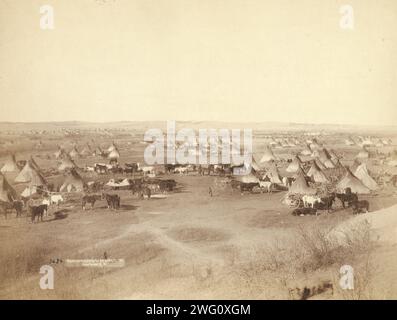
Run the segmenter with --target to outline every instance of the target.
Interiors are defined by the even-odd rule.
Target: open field
[[[299,289],[317,287],[328,282],[332,283],[333,290],[313,290],[307,298],[334,299],[397,298],[396,249],[392,231],[397,231],[397,188],[387,185],[367,195],[360,195],[360,200],[369,200],[371,212],[354,217],[351,208],[343,209],[339,200],[334,203],[332,213],[323,212],[316,216],[292,216],[292,209],[282,202],[288,191],[277,191],[270,193],[241,193],[222,183],[226,178],[213,174],[204,176],[191,172],[185,175],[175,174],[158,174],[160,179],[174,179],[178,187],[172,192],[149,199],[140,199],[128,190],[115,190],[122,200],[119,210],[108,209],[105,200],[98,200],[93,209],[81,210],[81,193],[64,193],[65,202],[58,206],[51,206],[43,222],[31,224],[26,212],[18,219],[13,212],[8,218],[0,217],[0,299],[168,299],[302,299]],[[5,161],[7,154],[14,153],[18,159],[28,159],[32,154],[48,181],[59,187],[64,179],[64,173],[50,174],[49,168],[57,169],[57,161],[53,156],[58,144],[69,150],[75,143],[80,149],[86,142],[106,148],[114,141],[120,152],[119,164],[143,161],[142,130],[113,131],[111,137],[91,131],[81,132],[81,136],[66,137],[62,131],[43,133],[2,133],[2,142],[14,141],[1,150],[4,156],[0,162]],[[71,268],[62,263],[51,263],[55,270],[55,290],[41,290],[39,286],[39,267],[57,259],[102,259],[105,255],[109,258],[126,260],[123,268]],[[360,148],[356,146],[348,147],[343,144],[345,133],[331,134],[323,133],[317,138],[343,156],[341,163],[350,166]],[[353,265],[357,276],[356,290],[344,291],[339,288],[339,268],[345,264]],[[254,135],[254,158],[259,159],[272,134],[258,130]],[[122,174],[99,175],[94,172],[80,172],[85,181],[107,181],[111,178],[126,177]],[[393,174],[395,168],[380,164],[375,157],[366,163],[374,175],[388,170]],[[303,145],[273,150],[280,159],[288,159],[301,150]],[[74,160],[79,167],[91,166],[97,162],[105,162],[99,157],[92,155]],[[19,195],[27,185],[12,183],[16,174],[9,172],[5,175]],[[333,236],[341,226],[347,226],[346,237]],[[280,176],[293,176],[284,169],[288,163],[280,162]],[[394,149],[394,144],[380,148],[385,155]],[[307,138],[302,133],[298,133],[300,140]],[[39,149],[34,146],[39,141],[43,144]],[[211,186],[213,196],[207,192]],[[42,125],[41,130],[49,129]]]

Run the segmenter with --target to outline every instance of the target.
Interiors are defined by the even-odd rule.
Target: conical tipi
[[[0,174],[0,201],[7,202],[14,200],[18,197],[17,196],[16,192],[8,182],[4,175],[1,172]]]
[[[66,178],[64,182],[60,188],[60,192],[80,192],[84,191],[86,184],[83,179],[77,172],[75,169],[71,169],[68,173]]]
[[[115,149],[114,149],[111,151],[110,152],[107,157],[108,157],[109,160],[116,160],[116,161],[120,158],[120,154],[118,150],[117,149],[116,147]]]
[[[79,153],[76,147],[77,146],[73,147],[73,149],[69,152],[69,156],[73,159],[79,157],[80,154]]]
[[[302,155],[309,156],[313,153],[312,152],[309,146],[307,144],[306,147],[300,152]]]
[[[327,183],[328,181],[328,179],[324,173],[314,161],[313,163],[308,172],[307,171],[307,176],[311,177],[312,178],[314,182],[321,183]]]
[[[3,173],[10,172],[19,172],[19,167],[18,169],[17,163],[15,157],[15,155],[10,155],[3,166],[0,171]]]
[[[294,181],[289,189],[288,193],[299,194],[315,194],[316,192],[317,191],[309,186],[303,171],[302,169],[297,176],[295,181]]]
[[[66,156],[61,160],[61,164],[59,165],[58,170],[63,171],[69,169],[76,168],[77,166],[74,162],[70,157],[70,156],[66,154]]]
[[[338,182],[336,186],[338,190],[344,192],[346,188],[350,188],[352,192],[357,193],[363,194],[367,194],[370,193],[370,189],[363,184],[360,179],[359,179],[355,176],[354,175],[349,168],[346,168],[346,173],[344,177]]]
[[[18,183],[28,183],[28,181],[31,185],[38,186],[43,186],[47,184],[46,181],[39,171],[36,169],[31,160],[28,160],[25,165],[23,169],[21,171],[17,176],[14,181]]]
[[[286,171],[291,173],[296,172],[298,171],[302,163],[302,162],[298,156],[295,156],[295,157],[291,163],[290,163],[286,169]]]
[[[369,157],[369,152],[364,148],[361,149],[363,150],[359,150],[361,151],[357,154],[356,158],[359,159],[368,159]]]
[[[265,179],[267,178],[273,183],[279,184],[282,183],[281,178],[279,174],[278,170],[275,163],[274,162],[270,164],[270,166],[266,169],[266,173],[263,175],[263,179]]]
[[[363,163],[359,165],[354,172],[354,174],[357,178],[361,180],[361,181],[365,186],[371,190],[377,190],[379,187],[375,180],[369,175],[366,164],[364,163]]]
[[[265,149],[265,151],[260,161],[260,163],[263,163],[271,161],[275,161],[276,159],[276,158],[271,149],[268,145]]]

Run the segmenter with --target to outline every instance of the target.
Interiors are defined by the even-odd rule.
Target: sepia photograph
[[[76,300],[191,301],[188,308],[170,304],[147,303],[142,313],[149,316],[254,315],[254,300],[397,300],[397,1],[389,0],[0,0],[0,300]],[[217,304],[215,300],[234,301]]]

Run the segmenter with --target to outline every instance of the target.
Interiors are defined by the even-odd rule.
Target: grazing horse
[[[361,210],[365,208],[366,212],[369,212],[369,202],[366,200],[362,200],[358,201],[354,201],[352,204],[353,214],[357,214],[363,211]]]
[[[120,196],[116,194],[110,194],[102,193],[102,199],[106,199],[108,206],[109,209],[119,209],[120,205]]]
[[[91,206],[91,209],[93,209],[94,205],[97,200],[101,200],[102,199],[101,195],[84,195],[82,198],[82,209],[84,210],[86,209],[86,205],[88,202]]]
[[[29,206],[29,210],[31,215],[31,219],[32,223],[34,223],[37,216],[37,221],[39,221],[39,218],[42,222],[44,213],[46,213],[48,209],[48,206],[45,204],[40,204],[42,205],[34,206]]]
[[[336,197],[341,201],[343,208],[346,208],[345,204],[347,201],[349,207],[352,203],[358,201],[358,197],[357,194],[353,193],[336,193]]]

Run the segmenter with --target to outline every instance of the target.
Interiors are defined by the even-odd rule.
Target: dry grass
[[[295,242],[277,240],[270,245],[254,249],[250,257],[238,266],[238,274],[254,298],[264,293],[269,283],[275,291],[284,290],[286,299],[292,288],[302,292],[299,286],[306,289],[306,282],[310,286],[308,298],[318,292],[322,293],[321,287],[339,288],[339,268],[345,264],[353,265],[355,269],[355,290],[350,291],[342,290],[336,291],[342,298],[361,299],[369,297],[369,293],[371,277],[374,271],[370,258],[373,245],[370,238],[370,225],[365,221],[343,231],[342,235],[334,233],[332,228],[315,226],[298,228]],[[317,279],[317,274],[326,275],[328,271],[335,276],[323,280]],[[358,263],[364,258],[365,263]],[[296,299],[297,295],[288,297]],[[302,298],[302,293],[297,297]]]

